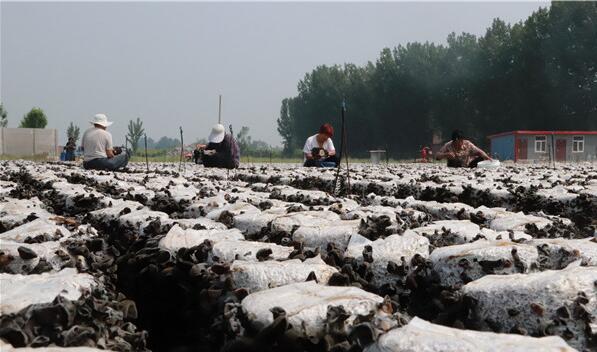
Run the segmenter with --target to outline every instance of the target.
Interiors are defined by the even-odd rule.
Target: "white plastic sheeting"
[[[369,216],[381,216],[383,215],[388,216],[394,223],[396,220],[396,214],[403,208],[397,208],[385,206],[375,205],[370,206],[358,207],[342,215],[342,219],[346,220],[365,219]]]
[[[488,262],[500,261],[504,264],[494,270],[494,274],[512,274],[520,272],[514,263],[512,250],[516,249],[517,254],[524,266],[523,272],[529,272],[532,264],[537,262],[538,256],[537,249],[533,246],[522,244],[513,243],[508,241],[495,241],[479,240],[472,243],[436,248],[431,254],[429,258],[433,264],[433,268],[439,275],[442,285],[452,285],[463,283],[462,273],[463,273],[470,279],[475,280],[488,274],[483,269],[481,263]],[[465,265],[462,261],[466,261]]]
[[[468,220],[443,220],[439,221],[436,221],[428,225],[422,227],[411,229],[415,232],[421,235],[432,235],[436,232],[442,234],[444,229],[448,230],[459,238],[458,243],[465,243],[474,239],[480,232],[480,227],[476,224]]]
[[[101,209],[95,210],[89,213],[91,217],[99,221],[105,221],[107,222],[113,220],[118,219],[122,214],[130,212],[134,212],[146,208],[140,203],[135,201],[131,201],[118,199],[113,199],[109,201],[108,206]]]
[[[225,240],[223,241],[219,241],[214,244],[212,250],[212,254],[222,261],[231,262],[235,260],[257,261],[256,255],[259,250],[264,249],[271,249],[272,251],[271,258],[277,260],[286,260],[290,254],[295,249],[292,247],[283,246],[272,243],[248,241],[235,241]]]
[[[54,236],[58,234],[63,238],[69,237],[71,235],[70,231],[61,225],[57,225],[55,221],[44,218],[37,219],[19,226],[0,234],[0,240],[8,240],[18,242],[23,242],[28,237],[32,238],[41,235],[45,235]]]
[[[406,326],[394,329],[381,336],[376,343],[366,348],[364,352],[505,352],[572,352],[576,350],[567,345],[562,338],[553,336],[538,338],[513,334],[501,334],[452,328],[430,323],[415,316]]]
[[[16,187],[16,183],[10,181],[6,181],[0,180],[0,196],[6,196]]]
[[[337,269],[324,263],[320,257],[316,257],[307,259],[303,262],[297,259],[293,260],[279,261],[271,260],[260,262],[256,262],[240,260],[234,261],[230,269],[232,273],[233,280],[236,286],[246,288],[251,292],[255,292],[288,284],[306,281],[308,275],[313,271],[319,283],[326,284],[333,273],[337,272]]]
[[[236,241],[241,241],[245,239],[242,234],[238,229],[222,230],[205,230],[183,229],[178,225],[174,225],[165,236],[160,240],[159,245],[162,248],[174,252],[181,248],[190,248],[201,244],[206,240],[216,243],[219,241],[229,240]]]
[[[367,245],[372,246],[372,258],[373,256],[372,270],[374,274],[374,280],[378,283],[395,280],[394,276],[387,272],[387,265],[390,260],[399,265],[401,264],[401,258],[404,258],[410,266],[410,261],[417,253],[426,259],[429,255],[429,243],[428,239],[415,233],[415,232],[408,230],[401,235],[395,234],[382,239],[371,241],[359,235],[352,237],[350,242],[346,251],[346,256],[354,257],[359,260],[363,260],[363,251]]]
[[[350,327],[356,315],[367,315],[376,311],[378,304],[383,303],[383,298],[376,295],[354,287],[335,287],[318,284],[313,281],[291,284],[250,294],[240,303],[248,318],[257,328],[263,328],[273,322],[272,308],[279,307],[285,310],[288,321],[291,326],[290,332],[295,335],[309,338],[315,342],[325,335],[324,324],[329,306],[337,306],[342,305],[350,317],[346,320],[345,325]]]
[[[427,201],[417,200],[411,196],[403,200],[402,206],[412,208],[419,210],[423,210],[439,218],[448,217],[452,217],[459,213],[459,212],[463,210],[467,213],[473,212],[475,210],[472,206],[462,203],[457,202],[447,203],[442,203],[435,201]]]
[[[529,215],[528,216],[521,212],[517,213],[511,213],[507,215],[498,217],[494,219],[490,222],[490,228],[497,231],[506,231],[510,230],[517,231],[524,231],[527,224],[534,224],[540,229],[552,223],[550,220],[543,218],[535,216]]]
[[[307,190],[297,189],[292,187],[286,186],[276,186],[272,188],[273,194],[276,194],[276,198],[289,201],[291,199],[299,202],[308,204],[314,202],[318,202],[331,203],[337,201],[335,197],[325,192],[317,190]]]
[[[324,251],[328,243],[333,243],[339,248],[344,249],[346,248],[351,237],[359,233],[359,226],[360,220],[347,220],[343,221],[336,221],[320,225],[304,225],[299,227],[293,234],[293,240],[299,242],[303,242],[305,247],[313,248],[318,247]]]
[[[56,181],[52,184],[52,188],[57,192],[58,196],[62,198],[67,209],[74,209],[76,206],[75,202],[75,198],[79,199],[94,199],[98,201],[98,205],[100,200],[106,198],[107,201],[112,198],[107,197],[89,187],[85,186],[81,184],[74,184],[64,181]]]
[[[580,292],[589,299],[585,306],[588,312],[593,316],[597,314],[597,287],[594,283],[597,279],[597,267],[580,267],[576,261],[563,270],[550,270],[542,272],[526,274],[498,275],[488,275],[469,283],[463,287],[462,292],[467,296],[474,298],[477,302],[475,312],[481,321],[492,321],[498,323],[504,333],[516,326],[524,327],[531,334],[538,333],[557,316],[556,310],[563,306],[570,312],[574,311],[574,303]],[[573,347],[584,347],[586,342],[584,332],[584,324],[577,319],[563,327],[569,329],[575,335],[567,342]],[[517,311],[515,315],[509,314],[508,311]]]
[[[85,346],[77,347],[59,347],[55,346],[39,347],[35,348],[31,347],[24,347],[16,348],[9,344],[3,342],[3,340],[0,340],[0,351],[5,352],[103,352],[107,351],[90,347],[83,347]]]
[[[278,217],[286,214],[286,208],[272,208],[265,211],[256,213],[254,212],[241,214],[234,216],[234,226],[240,230],[246,235],[252,235],[260,233],[264,229],[268,228],[270,222]]]
[[[56,255],[56,251],[61,248],[59,241],[51,241],[31,244],[14,242],[9,240],[0,240],[0,252],[12,256],[12,260],[2,269],[7,269],[11,272],[16,273],[30,272],[39,263],[40,259],[45,259],[56,271],[60,268],[62,261],[59,256]],[[36,253],[37,257],[25,260],[20,257],[18,251],[18,247],[25,247]]]
[[[209,212],[206,217],[213,220],[218,220],[223,212],[226,211],[234,216],[242,214],[255,213],[259,213],[260,211],[258,208],[248,203],[240,202],[236,202],[232,204],[227,204],[221,207],[219,207]]]
[[[143,209],[134,211],[127,214],[121,215],[118,220],[121,226],[132,228],[138,230],[140,234],[144,234],[144,230],[153,220],[167,221],[169,218],[168,214],[158,211],[153,211],[145,208]]]
[[[170,218],[170,219],[161,220],[161,225],[165,226],[168,225],[177,225],[184,229],[195,229],[218,230],[227,230],[226,225],[206,218],[200,217],[199,218],[183,219],[178,218],[174,219]]]
[[[55,273],[45,273],[37,275],[0,274],[0,290],[2,298],[0,302],[0,314],[6,314],[15,313],[33,304],[46,303],[53,301],[58,294],[70,300],[77,300],[81,295],[83,290],[89,290],[95,283],[94,278],[88,274],[79,274],[75,268],[66,268],[59,272]]]
[[[297,212],[277,217],[271,223],[271,230],[275,233],[281,232],[290,233],[301,226],[319,226],[340,220],[339,214],[329,211],[304,211],[302,212]]]
[[[23,199],[5,198],[5,201],[0,202],[0,221],[5,227],[10,228],[25,222],[28,217],[33,214],[38,218],[46,219],[52,216],[45,208],[42,202],[36,197],[29,199]]]
[[[576,257],[580,259],[588,265],[593,266],[597,266],[597,237],[592,238],[580,239],[565,239],[561,238],[547,239],[534,239],[526,244],[537,246],[545,246],[553,255],[557,255],[558,251],[563,250],[571,253]]]

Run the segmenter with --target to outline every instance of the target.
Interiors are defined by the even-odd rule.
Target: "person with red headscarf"
[[[321,125],[318,133],[307,138],[303,151],[304,153],[304,166],[309,167],[333,167],[337,165],[338,160],[332,139],[334,132],[332,125],[328,123]]]

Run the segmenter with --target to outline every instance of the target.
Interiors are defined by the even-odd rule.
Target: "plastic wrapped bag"
[[[494,169],[498,168],[501,165],[499,160],[494,160],[487,160],[481,161],[477,164],[477,168]]]

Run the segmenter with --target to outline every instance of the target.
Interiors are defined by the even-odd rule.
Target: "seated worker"
[[[455,130],[452,134],[452,140],[444,145],[439,151],[436,156],[437,160],[447,159],[447,167],[476,167],[479,162],[485,160],[491,160],[491,158],[482,150],[469,141],[465,139],[461,130]]]
[[[108,121],[106,115],[102,114],[96,114],[91,122],[94,126],[84,132],[82,139],[82,145],[84,158],[83,167],[87,169],[102,170],[113,171],[126,166],[130,156],[128,151],[122,152],[121,148],[113,148],[112,139],[112,135],[105,129],[113,123]]]
[[[424,146],[421,150],[421,162],[426,163],[431,162],[430,157],[432,154],[432,150],[428,146]]]
[[[204,167],[212,167],[232,169],[239,167],[240,156],[237,142],[231,134],[225,132],[225,127],[220,124],[215,124],[208,138],[209,144],[207,145],[198,145],[199,149],[204,149],[202,159]]]
[[[303,166],[308,167],[336,166],[339,163],[331,137],[333,137],[334,131],[332,126],[328,123],[321,126],[318,133],[308,138],[307,139],[303,149],[305,161]]]
[[[65,160],[68,161],[73,161],[75,160],[75,156],[76,144],[74,138],[70,137],[65,147],[64,146],[65,154]]]

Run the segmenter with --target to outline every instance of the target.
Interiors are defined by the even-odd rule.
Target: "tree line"
[[[19,124],[19,128],[44,128],[47,124],[47,118],[43,110],[39,108],[33,107],[28,113],[24,115]],[[8,114],[4,107],[2,103],[0,103],[0,127],[7,127],[8,123]]]
[[[467,33],[449,34],[445,45],[415,42],[393,48],[384,48],[375,62],[360,66],[348,63],[341,66],[318,66],[298,83],[298,95],[283,100],[277,123],[286,154],[291,154],[301,147],[307,137],[315,133],[321,123],[330,122],[340,131],[340,102],[346,101],[346,127],[351,155],[364,155],[371,148],[386,148],[392,157],[410,154],[431,143],[433,134],[439,134],[447,141],[452,130],[458,128],[478,144],[487,145],[487,134],[513,130],[529,129],[550,130],[597,130],[597,2],[553,2],[550,8],[537,10],[524,21],[511,25],[495,18],[484,35],[479,37]]]

